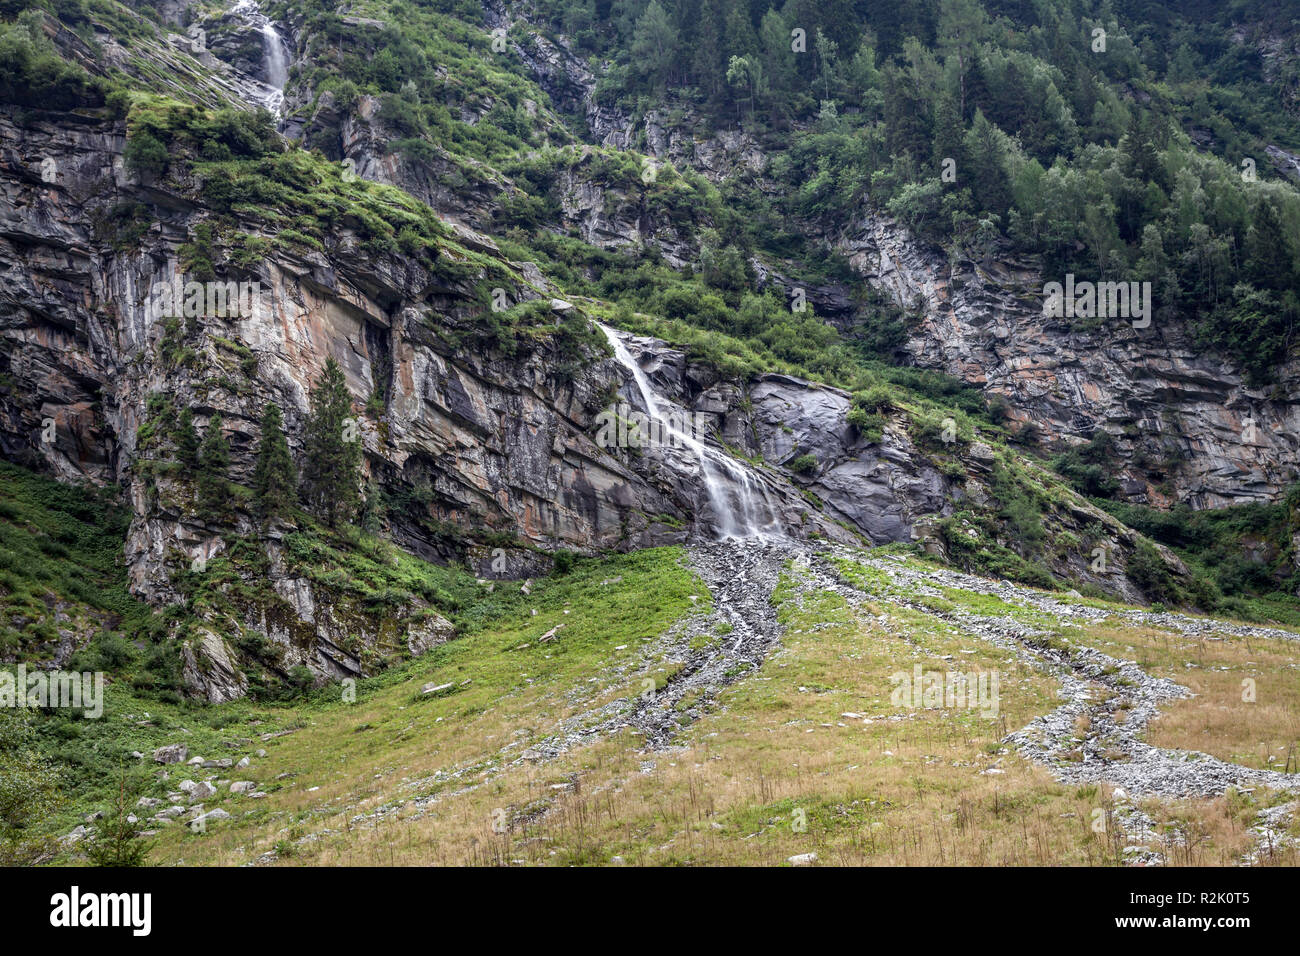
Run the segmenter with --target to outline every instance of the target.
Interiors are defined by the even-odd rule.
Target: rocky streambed
[[[1012,584],[939,569],[921,568],[897,555],[872,556],[839,546],[818,548],[807,543],[742,541],[692,543],[687,560],[708,588],[712,602],[682,619],[646,646],[641,658],[609,676],[613,682],[629,682],[633,692],[565,719],[553,733],[542,740],[510,742],[492,755],[405,785],[418,796],[397,799],[352,819],[352,826],[372,826],[400,812],[403,819],[422,817],[447,798],[477,788],[514,768],[547,763],[593,741],[631,730],[651,769],[657,752],[675,748],[680,730],[715,707],[721,690],[755,673],[781,642],[782,630],[771,598],[784,570],[793,569],[795,601],[824,590],[840,594],[855,609],[872,600],[936,615],[956,630],[1006,651],[1059,681],[1061,704],[1006,736],[1003,742],[1068,784],[1106,784],[1111,788],[1107,824],[1122,836],[1122,858],[1127,864],[1154,865],[1166,862],[1185,836],[1162,828],[1138,804],[1138,800],[1208,797],[1261,786],[1293,794],[1300,790],[1300,776],[1240,766],[1204,753],[1155,747],[1141,738],[1162,705],[1190,696],[1192,691],[1170,679],[1148,674],[1137,664],[1077,643],[1047,640],[1052,635],[1013,614],[977,613],[956,606],[940,611],[922,599],[942,597],[945,588],[998,598],[1020,610],[1040,613],[1068,623],[1095,624],[1109,617],[1193,636],[1299,639],[1290,632],[1166,613],[1098,608]],[[1240,862],[1253,865],[1293,842],[1285,832],[1296,801],[1262,810],[1252,829],[1257,845]],[[847,557],[883,576],[880,588],[848,581],[832,561]],[[539,820],[558,804],[548,798],[509,813],[511,827]]]

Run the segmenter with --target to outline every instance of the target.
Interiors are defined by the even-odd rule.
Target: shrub
[[[565,549],[560,549],[553,553],[553,564],[555,573],[559,575],[564,575],[570,573],[574,566],[575,562],[575,556],[573,552]]]
[[[166,145],[148,131],[139,131],[130,136],[124,152],[124,156],[127,167],[141,179],[152,180],[162,175],[166,168],[169,160],[169,155]]]
[[[1139,587],[1149,601],[1176,605],[1181,603],[1181,593],[1167,565],[1157,549],[1151,542],[1141,539],[1127,561],[1125,570],[1130,580]]]
[[[796,473],[803,474],[811,473],[816,469],[818,462],[814,454],[808,453],[799,456],[789,462],[787,467],[792,471]]]

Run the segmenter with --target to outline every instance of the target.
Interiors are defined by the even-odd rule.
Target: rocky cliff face
[[[852,398],[841,390],[779,374],[763,374],[745,383],[728,382],[655,339],[628,337],[628,346],[654,387],[682,407],[705,417],[725,444],[758,463],[757,472],[775,488],[796,488],[815,508],[800,507],[797,497],[783,491],[783,526],[849,544],[856,537],[869,544],[918,543],[928,553],[943,560],[960,560],[957,546],[995,546],[1015,552],[1023,546],[1013,529],[993,520],[997,532],[992,540],[983,540],[975,524],[988,522],[998,455],[983,442],[954,443],[940,451],[924,448],[912,436],[905,413],[889,415],[879,439],[864,435],[846,420]],[[1135,601],[1145,600],[1141,587],[1129,578],[1128,567],[1141,536],[1077,495],[1043,493],[1041,530],[1049,545],[1033,560],[1056,576]],[[1185,580],[1188,571],[1171,551],[1156,546],[1173,577]],[[811,467],[791,468],[811,457]]]
[[[1122,490],[1128,499],[1160,506],[1182,500],[1198,508],[1277,498],[1296,477],[1300,456],[1300,363],[1281,368],[1277,384],[1264,390],[1246,387],[1239,372],[1223,357],[1196,351],[1180,328],[1153,317],[1150,329],[1136,329],[1125,319],[1111,319],[1092,331],[1070,326],[1071,321],[1043,315],[1043,277],[1030,264],[956,261],[915,241],[904,227],[885,217],[867,214],[838,240],[857,272],[900,305],[922,315],[905,348],[917,365],[939,369],[1008,399],[1013,420],[1038,426],[1046,443],[1068,443],[1083,440],[1099,427],[1111,434],[1123,459]]]
[[[827,238],[864,279],[903,308],[920,315],[905,348],[911,363],[944,371],[1008,400],[1013,422],[1034,424],[1046,445],[1059,448],[1088,438],[1098,428],[1112,435],[1121,460],[1121,491],[1128,500],[1160,506],[1182,501],[1197,509],[1276,499],[1300,476],[1300,362],[1281,369],[1275,386],[1251,389],[1226,357],[1200,352],[1176,324],[1157,321],[1142,331],[1120,320],[1090,330],[1042,315],[1044,277],[1030,263],[951,261],[946,254],[916,241],[904,226],[881,214],[865,210],[861,219]],[[536,34],[512,47],[561,110],[584,117],[592,141],[623,149],[635,149],[682,169],[693,169],[715,182],[734,176],[761,177],[768,160],[758,143],[742,131],[692,132],[688,109],[672,123],[660,109],[634,118],[600,103],[591,70],[563,45]],[[698,258],[694,236],[640,214],[635,205],[575,170],[563,187],[564,217],[588,241],[606,248],[653,242],[675,266]],[[804,290],[817,313],[845,326],[854,319],[851,291],[833,283]],[[1238,41],[1257,44],[1273,76],[1294,52],[1275,37],[1250,38],[1244,30]],[[760,283],[787,289],[802,283],[781,275],[780,265],[753,261]],[[519,15],[489,3],[487,16],[493,26],[511,26]],[[1295,157],[1275,147],[1267,158],[1280,170],[1300,169]]]
[[[387,513],[388,533],[410,551],[435,559],[483,560],[475,540],[514,540],[506,564],[519,574],[541,566],[534,550],[635,548],[671,542],[709,529],[695,525],[702,494],[689,472],[666,467],[660,455],[598,446],[596,418],[628,376],[591,337],[577,347],[545,334],[507,349],[473,344],[481,312],[473,277],[447,286],[410,258],[366,252],[345,229],[327,253],[281,243],[248,274],[220,276],[258,283],[248,315],[205,314],[170,328],[151,313],[151,289],[182,276],[180,247],[209,214],[177,181],[143,184],[123,170],[124,125],[63,114],[0,116],[0,444],[6,456],[70,480],[121,485],[135,508],[126,553],[133,590],[159,606],[184,600],[176,572],[223,554],[229,537],[258,535],[248,515],[237,507],[227,523],[212,523],[195,515],[190,477],[165,467],[165,433],[179,409],[191,408],[201,430],[220,413],[232,451],[231,478],[246,485],[250,479],[261,413],[268,401],[282,406],[291,447],[300,456],[309,388],[330,355],[341,364],[355,402],[367,477],[388,496],[418,504]],[[242,625],[283,646],[282,668],[303,664],[324,678],[357,675],[384,628],[285,567],[275,536],[261,542],[275,599],[247,610]],[[185,653],[189,684],[212,700],[230,699],[247,687],[234,649],[215,623]],[[796,528],[850,539],[846,531],[822,517],[780,476],[766,479]],[[421,649],[445,636],[445,623],[407,614],[401,642]],[[461,227],[454,236],[481,254],[495,254],[492,242]],[[550,304],[557,325],[574,307],[557,299]],[[544,280],[526,265],[518,268],[545,292]],[[147,227],[130,232],[136,213]]]
[[[232,481],[249,484],[262,411],[270,401],[282,407],[291,450],[301,459],[308,391],[330,356],[342,366],[353,399],[367,483],[394,505],[379,520],[386,535],[410,552],[434,560],[463,559],[482,575],[521,576],[547,569],[549,552],[639,548],[714,534],[721,518],[699,467],[678,449],[609,447],[597,441],[600,417],[619,396],[637,403],[635,382],[575,306],[562,300],[531,263],[508,263],[487,235],[494,201],[511,185],[490,169],[475,177],[447,155],[414,161],[388,154],[380,104],[363,97],[354,110],[338,110],[323,96],[301,133],[337,130],[339,152],[362,178],[396,184],[447,215],[449,255],[462,267],[444,276],[410,255],[372,252],[344,223],[321,249],[286,241],[252,222],[239,223],[243,238],[264,241],[267,254],[241,266],[218,261],[219,279],[258,284],[246,314],[207,313],[169,325],[152,312],[151,291],[185,277],[182,247],[214,218],[184,171],[145,183],[124,166],[125,125],[102,114],[0,110],[0,446],[5,456],[69,480],[121,486],[134,511],[125,554],[133,590],[158,607],[193,600],[183,575],[242,547],[239,570],[221,607],[204,609],[182,652],[187,684],[210,701],[228,700],[250,689],[249,642],[270,644],[279,676],[304,666],[320,680],[367,674],[394,653],[419,653],[451,636],[450,624],[421,599],[377,615],[339,585],[307,575],[280,533],[260,531],[237,499],[222,522],[197,515],[192,478],[172,466],[166,433],[181,409],[191,409],[201,432],[220,414],[230,444]],[[936,454],[916,445],[901,414],[889,419],[879,440],[867,440],[845,421],[850,396],[783,375],[730,382],[655,339],[634,339],[628,347],[657,390],[702,417],[711,447],[729,446],[756,464],[735,463],[773,507],[783,533],[853,543],[922,542],[936,554],[946,551],[935,523],[986,504],[994,453],[980,443]],[[1079,395],[1098,406],[1099,421],[1128,407],[1126,353],[1112,356],[1113,385],[1094,396],[1098,366],[1080,361],[1035,380],[1033,363],[1007,357],[989,325],[1015,303],[992,279],[958,285],[896,228],[881,222],[846,242],[862,272],[902,300],[923,296],[927,322],[911,346],[918,360],[1009,392],[1024,417],[1064,423]],[[697,255],[690,231],[637,210],[632,195],[606,190],[577,162],[563,185],[565,218],[599,246],[652,241],[683,263]],[[1122,565],[1137,536],[1073,498],[1053,511],[1051,529],[1075,540],[1043,559],[1054,571],[1135,597]],[[761,166],[762,156],[743,135],[696,140],[665,132],[653,115],[644,124],[654,154],[718,177]],[[550,301],[546,321],[511,343],[486,338],[481,289],[489,267],[516,277],[515,297]],[[238,68],[243,48],[234,27],[217,52],[194,58],[174,44],[146,50],[147,57],[210,73],[214,102],[257,101],[266,91]],[[629,146],[630,124],[593,103],[591,77],[575,59],[538,39],[539,69],[551,69],[551,96],[578,96],[598,140]],[[1103,539],[1119,556],[1112,574],[1100,578],[1088,570],[1087,550]],[[1171,373],[1139,397],[1155,405],[1179,378]],[[1040,331],[1036,350],[1062,360],[1049,331]],[[817,291],[813,303],[848,301],[841,289]],[[1265,495],[1275,475],[1263,463],[1254,489]],[[1035,328],[1023,301],[1015,321]],[[1213,437],[1233,424],[1226,418],[1203,433]],[[70,50],[83,41],[70,34],[57,39]]]
[[[232,479],[248,482],[262,408],[272,400],[283,407],[292,448],[299,452],[309,389],[328,355],[340,362],[359,410],[373,394],[389,396],[383,410],[357,416],[369,475],[391,494],[416,494],[418,509],[391,515],[391,535],[409,548],[431,557],[450,557],[452,548],[437,532],[444,525],[516,537],[521,548],[625,549],[678,540],[689,520],[688,502],[657,486],[593,443],[593,419],[622,372],[602,354],[562,355],[553,342],[511,356],[452,344],[475,322],[473,287],[442,288],[410,260],[366,254],[344,234],[331,253],[277,251],[254,269],[260,292],[248,317],[206,316],[183,327],[179,360],[162,345],[167,329],[149,313],[149,290],[179,275],[179,248],[206,212],[181,192],[134,182],[120,168],[124,128],[63,115],[19,119],[0,115],[0,421],[0,444],[6,457],[51,471],[66,480],[121,484],[136,508],[126,550],[134,590],[159,605],[177,600],[173,565],[209,559],[223,550],[223,535],[253,532],[242,512],[225,528],[195,518],[188,477],[149,466],[156,452],[147,436],[173,423],[154,418],[188,406],[201,426],[219,412],[232,445]],[[273,575],[295,622],[313,627],[318,646],[302,651],[302,661],[329,677],[358,669],[354,660],[328,650],[330,625],[317,609],[325,603],[300,581]],[[147,208],[152,224],[131,249],[110,234],[116,215],[136,202]],[[209,696],[229,696],[240,683],[229,673]],[[258,627],[273,639],[285,639],[286,629],[268,621]],[[209,647],[205,657],[220,664],[224,655]],[[58,173],[47,183],[40,172],[51,167]]]

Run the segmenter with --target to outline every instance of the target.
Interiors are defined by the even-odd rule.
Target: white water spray
[[[232,13],[261,32],[264,51],[264,72],[267,79],[265,94],[261,98],[262,104],[276,116],[280,116],[283,108],[284,88],[288,82],[289,58],[287,45],[270,19],[262,13],[256,0],[239,0],[231,9]]]
[[[742,465],[723,452],[678,429],[672,421],[678,416],[664,416],[660,406],[667,401],[656,394],[644,371],[631,355],[623,341],[613,329],[597,323],[611,344],[618,362],[631,372],[639,393],[650,415],[674,443],[693,452],[698,460],[699,471],[714,517],[717,536],[721,538],[756,538],[765,540],[784,538],[779,509],[773,506],[766,485]]]

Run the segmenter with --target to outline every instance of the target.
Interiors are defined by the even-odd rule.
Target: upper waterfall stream
[[[239,0],[230,11],[259,30],[262,36],[264,55],[263,61],[267,92],[262,99],[263,105],[278,117],[282,114],[285,87],[288,81],[289,61],[287,45],[272,21],[262,12],[256,0]]]
[[[698,476],[703,485],[713,517],[713,530],[718,538],[754,538],[769,540],[784,538],[779,509],[772,504],[767,486],[746,467],[721,451],[679,428],[662,409],[672,402],[656,393],[645,372],[632,356],[619,334],[605,324],[597,323],[613,348],[617,361],[630,371],[646,410],[665,435],[678,446],[693,452],[698,464]],[[677,462],[673,456],[665,456],[670,464]]]

